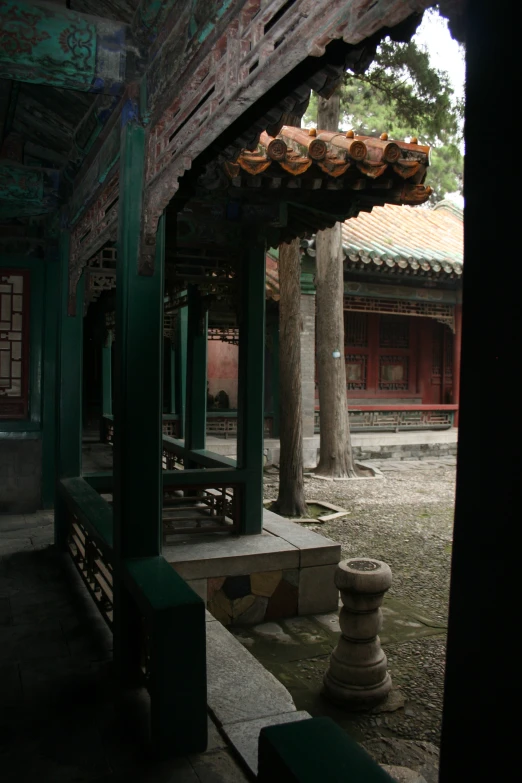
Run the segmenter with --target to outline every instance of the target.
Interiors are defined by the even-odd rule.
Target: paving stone
[[[226,750],[220,750],[213,752],[189,757],[197,779],[201,783],[247,783],[248,779],[232,758],[230,752]],[[174,780],[178,783],[178,777]]]
[[[36,626],[32,624],[16,625],[0,628],[0,662],[9,662],[35,660],[41,658],[60,658],[69,656],[67,645],[58,620],[53,621],[47,621]]]
[[[382,765],[382,767],[391,777],[397,783],[426,783],[425,778],[417,772],[405,767],[388,765]]]
[[[292,637],[284,631],[284,630],[278,623],[272,622],[265,622],[253,628],[254,633],[266,639],[277,641],[284,644],[296,644]]]
[[[261,729],[267,726],[276,725],[308,719],[312,716],[307,711],[299,711],[251,721],[237,723],[224,727],[224,732],[232,744],[235,750],[241,757],[251,772],[256,776],[258,769],[258,752],[259,736]]]
[[[334,576],[337,566],[335,565],[327,565],[301,569],[299,583],[299,602],[298,611],[299,615],[328,613],[328,611],[332,611],[338,606],[338,591],[334,582]]]
[[[207,628],[207,655],[208,701],[209,707],[218,724],[222,725],[295,711],[295,706],[291,697],[286,688],[269,672],[219,623],[208,623]]]
[[[315,619],[323,626],[328,630],[335,633],[340,633],[339,616],[337,612],[333,612],[325,614],[315,615]]]
[[[0,665],[0,715],[6,715],[4,711],[20,702],[23,698],[22,686],[20,676],[18,664],[14,663],[4,665]]]
[[[0,597],[0,626],[8,626],[12,624],[12,617],[11,606],[10,601],[8,597]]]

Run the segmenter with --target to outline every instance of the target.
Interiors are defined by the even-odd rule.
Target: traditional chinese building
[[[348,409],[352,431],[398,431],[449,428],[458,424],[458,387],[453,381],[460,376],[461,298],[463,262],[463,211],[452,202],[442,201],[433,208],[409,209],[389,204],[345,221],[342,228],[345,276],[345,359]],[[315,298],[314,293],[315,237],[302,240],[302,387],[305,437],[311,437],[319,428],[320,410],[315,371]],[[237,389],[237,358],[236,333],[230,329],[214,329],[208,349],[208,379],[211,396],[222,390],[226,392],[230,410],[221,410],[217,400],[208,413],[207,432],[228,434],[235,433]],[[265,432],[269,437],[278,438],[279,398],[276,380],[279,359],[277,326],[279,293],[277,249],[267,254],[267,368],[265,378]]]
[[[313,232],[378,206],[421,203],[427,199],[428,150],[417,144],[318,132],[314,138],[295,129],[312,89],[328,98],[346,70],[366,67],[382,37],[409,40],[428,2],[396,0],[311,2],[307,0],[231,0],[185,3],[126,0],[73,0],[66,4],[0,0],[0,512],[14,512],[39,506],[54,507],[56,547],[69,553],[114,637],[114,669],[123,683],[144,682],[150,697],[150,728],[154,748],[180,754],[202,750],[207,742],[204,603],[170,557],[164,534],[177,532],[163,513],[181,498],[206,499],[210,535],[217,520],[221,538],[212,538],[228,557],[241,547],[273,545],[277,535],[263,531],[262,497],[266,249],[286,240]],[[477,23],[463,27],[459,3],[445,3],[461,35],[469,33],[468,183],[475,236],[481,236],[493,193],[505,192],[506,167],[498,164],[499,139],[482,127],[486,95],[500,114],[493,77],[503,82],[496,50],[484,59],[491,33]],[[238,460],[232,461],[206,450],[207,328],[222,326],[232,312],[239,333]],[[113,469],[89,473],[82,468],[83,357],[92,341],[108,347],[114,326]],[[182,429],[179,439],[163,437],[164,335],[176,313],[187,376],[181,379]],[[454,679],[458,652],[450,652],[445,737],[447,749],[461,742],[461,681]],[[468,521],[459,497],[454,572],[465,572],[471,539],[463,552],[460,536]],[[404,363],[392,361],[380,378],[396,385],[404,380]],[[318,563],[305,561],[298,544],[288,548],[307,580]],[[491,527],[476,517],[468,528],[477,547]],[[468,595],[460,578],[452,593],[458,623],[464,622],[459,605]],[[450,627],[456,646],[461,630]],[[183,643],[175,632],[183,624]],[[357,383],[357,362],[350,362]]]

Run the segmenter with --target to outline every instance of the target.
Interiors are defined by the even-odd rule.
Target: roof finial
[[[388,140],[388,134],[385,132],[381,134],[380,137],[381,140],[386,141]]]
[[[413,144],[418,144],[418,138],[416,136],[412,136],[410,140],[410,143]]]
[[[353,139],[355,135],[355,134],[352,128],[346,132],[346,138]]]
[[[315,137],[317,134],[317,130],[314,128],[310,128],[308,132],[309,132],[309,136]]]

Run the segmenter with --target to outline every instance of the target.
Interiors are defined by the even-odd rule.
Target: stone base
[[[328,671],[324,677],[324,694],[330,701],[351,711],[357,711],[368,710],[374,707],[386,699],[392,687],[392,681],[390,675],[387,673],[383,681],[375,686],[369,687],[365,687],[349,686],[334,680]]]
[[[291,521],[265,510],[263,534],[251,536],[191,536],[189,540],[181,535],[178,540],[163,548],[163,555],[173,567],[203,599],[212,615],[224,625],[252,625],[283,618],[337,611],[339,594],[334,582],[334,574],[341,555],[340,545]]]
[[[435,458],[440,457],[455,456],[457,452],[457,443],[458,431],[455,427],[443,430],[402,431],[397,433],[383,432],[352,432],[351,439],[354,460],[410,459]],[[319,435],[303,438],[304,470],[312,469],[317,466],[319,455]],[[209,436],[206,447],[219,454],[236,457],[236,438],[225,439]],[[279,464],[280,450],[280,440],[265,438],[264,445],[266,465]]]

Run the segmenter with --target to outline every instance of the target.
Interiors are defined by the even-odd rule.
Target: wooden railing
[[[150,739],[154,750],[164,750],[166,746],[176,754],[196,753],[207,749],[206,659],[205,636],[205,604],[161,556],[120,560],[118,573],[123,583],[121,588],[130,599],[135,615],[135,625],[142,654],[136,661],[135,675],[147,689],[150,697]],[[113,516],[111,506],[98,492],[112,493],[112,473],[99,473],[81,478],[64,479],[59,482],[60,506],[67,525],[67,546],[80,575],[109,627],[113,627],[114,611],[114,568]],[[178,636],[183,628],[183,644]]]
[[[212,436],[221,436],[225,438],[237,436],[237,411],[207,411],[206,434]],[[163,434],[173,438],[179,438],[179,414],[164,414],[162,424]],[[112,443],[113,429],[113,415],[104,414],[102,418],[102,425],[101,429],[103,442]],[[273,414],[265,414],[264,421],[264,436],[268,438],[273,436]]]
[[[246,479],[246,472],[238,469],[237,461],[204,449],[192,450],[185,447],[184,442],[167,436],[163,436],[163,539],[166,544],[172,535],[182,532],[193,533],[224,531],[234,533],[239,532],[241,495]]]

